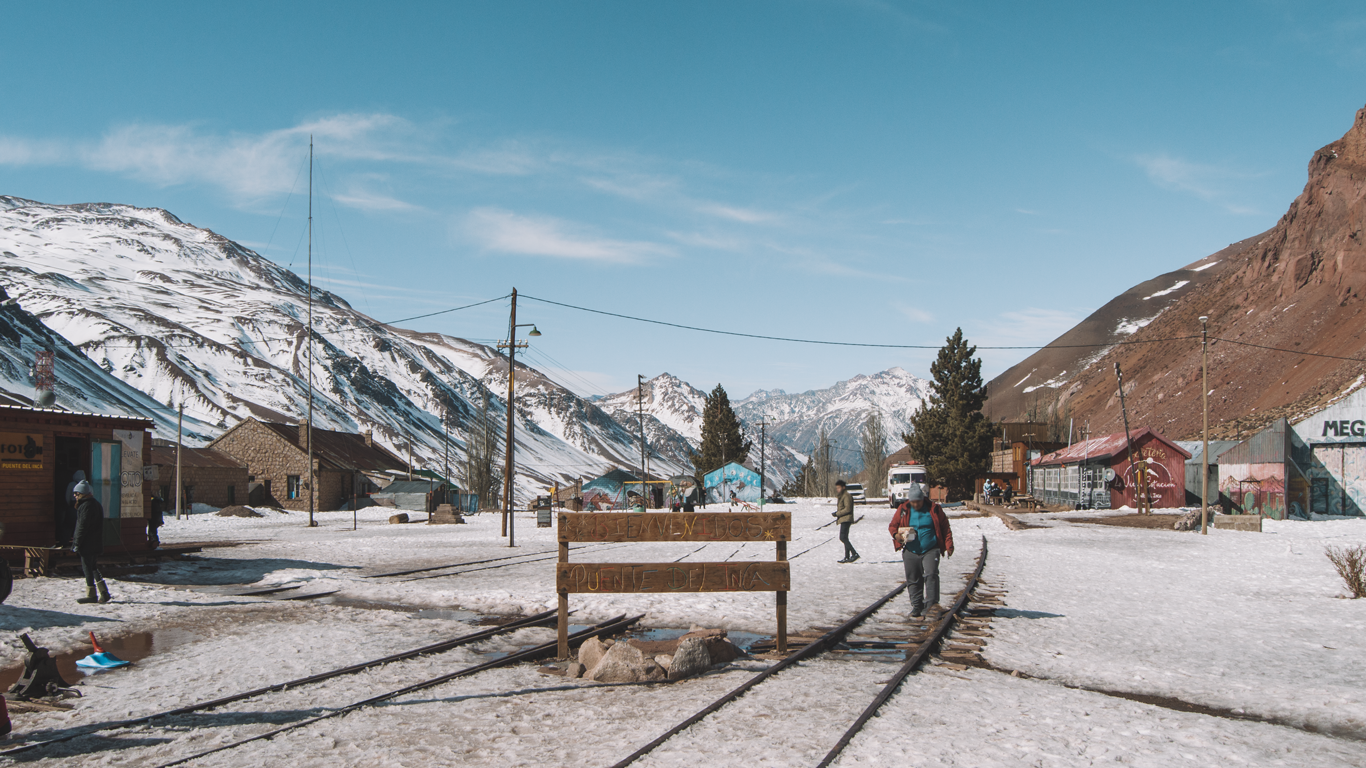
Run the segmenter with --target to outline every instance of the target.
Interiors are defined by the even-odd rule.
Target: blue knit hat
[[[76,484],[73,490],[73,494],[80,494],[82,495],[89,494],[93,495],[93,491],[92,487],[88,481],[82,480]]]

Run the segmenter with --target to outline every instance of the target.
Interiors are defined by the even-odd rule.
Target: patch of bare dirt
[[[1150,515],[1130,514],[1128,515],[1099,518],[1084,517],[1070,518],[1064,518],[1067,522],[1093,524],[1146,529],[1152,529],[1173,530],[1175,523],[1182,515],[1168,514],[1154,514]]]

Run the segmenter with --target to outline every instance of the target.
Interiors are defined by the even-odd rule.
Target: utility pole
[[[759,464],[760,480],[760,494],[759,505],[761,512],[764,505],[766,496],[765,479],[766,427],[766,419],[761,417],[760,425],[761,429],[761,455]]]
[[[638,420],[641,455],[641,490],[642,500],[646,499],[648,475],[648,470],[646,464],[646,448],[643,415],[643,375],[638,374]],[[648,502],[645,508],[649,508]]]
[[[1126,409],[1122,374],[1119,363],[1115,362],[1114,367],[1119,386],[1119,396],[1124,427],[1126,435],[1126,445],[1129,465],[1135,472],[1134,482],[1135,486],[1135,502],[1138,506],[1141,515],[1144,509],[1144,502],[1139,499],[1139,493],[1147,487],[1140,475],[1144,471],[1133,463],[1133,449]]]
[[[178,409],[177,436],[175,489],[176,499],[176,517],[179,521],[182,516],[181,453],[183,441],[183,391]]]
[[[1209,519],[1208,500],[1209,461],[1208,420],[1208,358],[1207,354],[1208,346],[1207,328],[1208,316],[1200,316],[1202,335],[1202,411],[1203,417],[1202,484],[1201,533],[1207,536]]]
[[[515,353],[518,348],[527,348],[527,342],[518,343],[515,338],[516,327],[517,291],[514,286],[511,293],[511,306],[508,338],[506,342],[499,342],[497,348],[507,349],[508,357],[507,423],[505,449],[504,510],[501,535],[507,535],[510,547],[515,546],[513,510],[514,438],[514,411]],[[533,324],[522,324],[532,326],[532,330],[528,335],[533,337],[542,335]]]
[[[308,401],[305,439],[307,444],[308,480],[308,494],[309,528],[318,525],[314,519],[315,505],[315,486],[313,449],[311,434],[313,415],[313,286],[311,281],[312,267],[311,249],[313,225],[312,206],[313,160],[313,138],[310,134],[309,177],[308,231],[308,300],[307,327],[306,331],[308,340]]]

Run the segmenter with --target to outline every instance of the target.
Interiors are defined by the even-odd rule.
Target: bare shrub
[[[1326,555],[1332,563],[1354,598],[1366,597],[1366,546],[1361,545],[1341,547],[1330,545],[1324,550]]]

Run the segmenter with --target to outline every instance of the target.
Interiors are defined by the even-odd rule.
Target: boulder
[[[597,637],[591,637],[580,646],[578,654],[578,660],[587,670],[593,670],[609,648]]]
[[[726,631],[722,629],[708,629],[693,625],[689,632],[680,638],[680,648],[682,641],[692,638],[699,638],[705,642],[713,664],[730,662],[744,655],[742,651],[728,640]]]
[[[400,513],[399,514],[391,515],[388,519],[389,524],[405,524],[409,522],[409,517],[407,513]]]
[[[1180,531],[1196,531],[1200,530],[1201,524],[1201,513],[1198,509],[1182,515],[1174,524],[1174,529]]]
[[[672,655],[662,654],[654,657],[655,661],[667,674],[671,667],[673,658]]]
[[[216,514],[217,516],[230,517],[263,517],[262,514],[249,507],[240,505],[234,505],[220,509]]]
[[[568,663],[565,669],[565,676],[573,678],[579,678],[583,676],[585,671],[585,666],[581,663],[572,661]]]
[[[598,664],[584,677],[594,681],[607,683],[630,682],[641,682],[665,679],[666,675],[663,669],[652,659],[645,656],[643,652],[628,643],[616,643],[604,654]]]
[[[713,663],[707,641],[702,637],[686,637],[681,640],[668,668],[668,680],[678,680],[698,674],[710,668]]]

